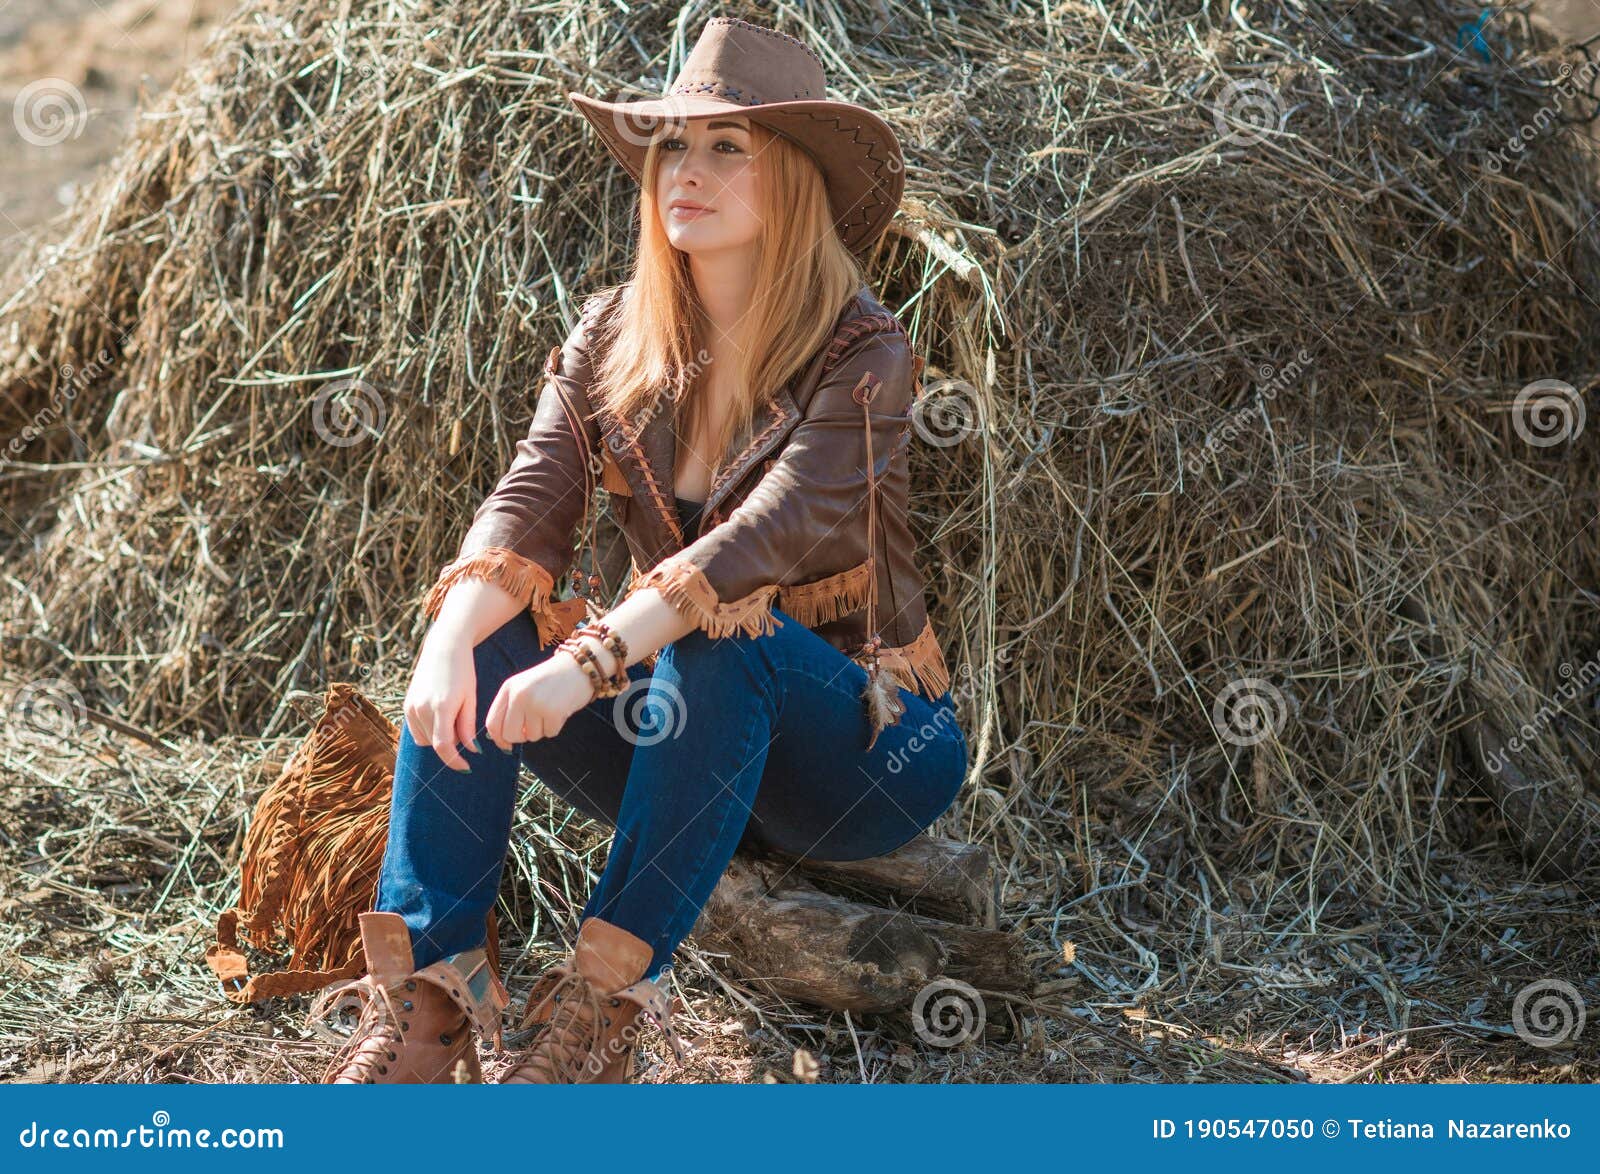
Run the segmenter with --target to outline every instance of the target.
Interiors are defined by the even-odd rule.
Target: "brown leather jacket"
[[[676,441],[670,402],[643,421],[622,421],[592,407],[586,394],[594,348],[605,345],[605,309],[620,287],[590,297],[565,342],[550,352],[533,420],[508,470],[477,510],[455,560],[443,567],[422,606],[434,618],[449,587],[465,576],[491,579],[528,603],[542,646],[567,635],[590,610],[581,597],[554,601],[554,586],[574,563],[574,532],[588,514],[596,481],[607,492],[633,558],[627,594],[651,585],[708,635],[769,633],[780,622],[774,606],[866,667],[876,630],[879,663],[895,684],[936,701],[949,687],[949,673],[925,606],[907,515],[910,412],[922,366],[900,324],[864,285],[837,317],[830,341],[758,411],[752,434],[711,483],[696,533],[684,535],[673,499]]]

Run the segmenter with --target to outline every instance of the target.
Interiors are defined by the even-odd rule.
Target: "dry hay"
[[[1517,392],[1535,379],[1596,382],[1595,170],[1586,144],[1550,118],[1574,106],[1555,48],[1512,13],[1496,23],[1490,63],[1455,46],[1476,10],[1391,4],[1090,3],[899,6],[819,1],[718,8],[809,36],[841,92],[882,107],[902,130],[909,164],[905,212],[872,260],[872,280],[927,356],[933,394],[976,424],[957,444],[936,412],[914,452],[915,522],[974,755],[974,778],[939,830],[992,844],[1009,872],[1006,913],[1039,950],[1039,1000],[989,1008],[996,1034],[978,1051],[931,1054],[899,1023],[834,1036],[843,1079],[1258,1079],[1480,1076],[1595,1072],[1593,1043],[1539,1053],[1508,1029],[1514,993],[1534,978],[1595,983],[1593,684],[1596,471],[1592,430],[1544,447]],[[10,855],[114,910],[119,957],[175,970],[199,1033],[128,1026],[74,1070],[101,1079],[315,1069],[214,1048],[253,1034],[210,1003],[198,952],[230,889],[238,823],[260,785],[241,760],[298,731],[289,692],[384,671],[391,713],[419,633],[417,603],[524,426],[542,359],[585,291],[625,273],[633,192],[564,102],[567,89],[661,84],[708,12],[661,5],[445,5],[423,0],[409,9],[356,3],[340,21],[298,2],[250,4],[110,169],[60,249],[19,262],[0,314],[0,417],[5,435],[44,425],[0,474],[9,546],[3,647],[13,683],[43,678],[183,753],[151,770],[168,785],[87,795],[30,781],[68,777],[27,760]],[[542,802],[519,834],[505,922],[553,943],[545,914],[568,924],[600,839]],[[108,897],[92,876],[97,853],[138,857],[149,836],[183,851],[183,876]],[[798,1008],[787,1033],[721,1038],[697,1013],[711,1073],[800,1044],[828,1051]],[[19,984],[6,1034],[52,1021],[60,999],[45,980]],[[54,944],[8,929],[5,951],[52,975]],[[356,399],[372,431],[340,435],[327,407]],[[1498,772],[1483,761],[1525,721],[1532,741]],[[755,1024],[774,1014],[688,967]],[[163,1038],[163,1067],[126,1041]],[[51,1030],[27,1056],[63,1049]]]

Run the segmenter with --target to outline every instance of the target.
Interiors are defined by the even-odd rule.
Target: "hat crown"
[[[672,95],[710,95],[743,105],[825,98],[826,77],[820,58],[802,42],[786,34],[732,17],[716,17],[708,21],[667,94]]]

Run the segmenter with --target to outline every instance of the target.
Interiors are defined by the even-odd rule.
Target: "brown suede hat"
[[[604,100],[573,92],[567,96],[597,129],[608,148],[637,181],[641,181],[646,149],[659,127],[734,111],[793,141],[810,154],[824,176],[838,233],[847,247],[859,255],[880,237],[899,205],[904,185],[904,161],[896,135],[881,117],[858,105],[825,98],[825,73],[820,58],[802,42],[786,34],[733,17],[710,18],[665,97],[621,102],[619,89]]]

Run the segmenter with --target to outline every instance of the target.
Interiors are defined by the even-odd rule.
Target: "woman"
[[[866,290],[855,255],[876,242],[898,204],[903,181],[899,147],[886,124],[858,106],[826,100],[821,62],[800,41],[737,19],[711,19],[666,98],[627,105],[570,95],[641,186],[639,255],[630,282],[591,299],[564,344],[551,352],[531,429],[423,604],[431,619],[407,696],[377,908],[360,914],[368,975],[322,996],[315,1014],[352,986],[367,1000],[361,1023],[323,1078],[337,1083],[481,1080],[474,1033],[496,1038],[507,994],[485,962],[484,933],[507,851],[520,762],[576,807],[616,828],[605,868],[583,911],[573,953],[536,982],[526,1020],[547,1025],[503,1077],[514,1084],[629,1080],[639,1027],[654,1020],[678,1050],[660,978],[741,842],[834,861],[879,856],[910,840],[950,806],[966,773],[967,742],[955,719],[946,665],[928,620],[906,520],[908,417],[920,367],[899,324]],[[626,597],[607,613],[579,598],[553,602],[553,584],[576,562],[572,534],[586,515],[598,476],[635,561]]]

